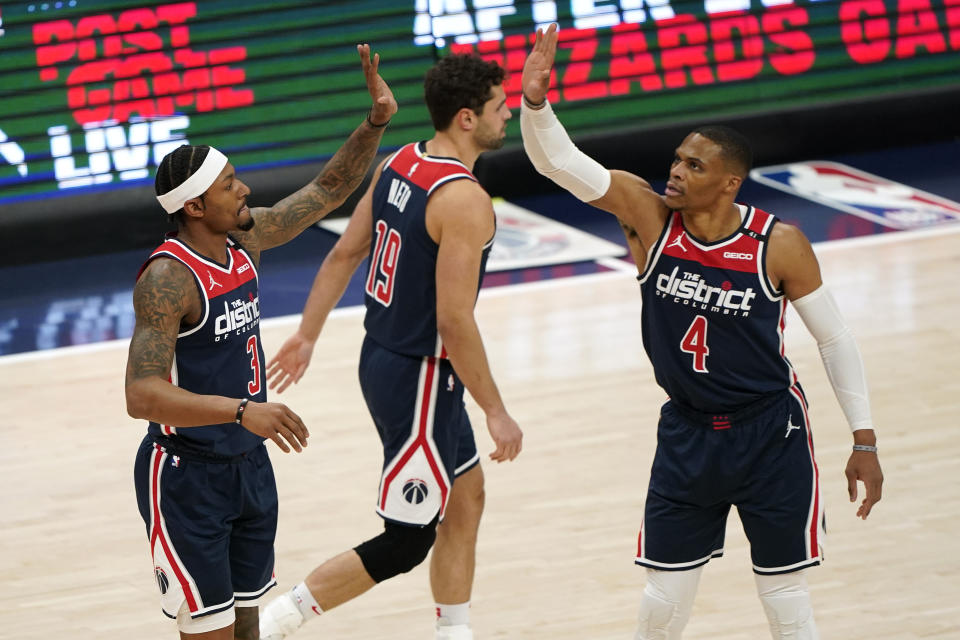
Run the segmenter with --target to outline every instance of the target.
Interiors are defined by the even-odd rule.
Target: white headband
[[[183,207],[185,202],[202,194],[212,185],[228,161],[226,156],[211,146],[200,168],[181,184],[172,190],[165,194],[157,196],[158,201],[168,214],[174,213]]]

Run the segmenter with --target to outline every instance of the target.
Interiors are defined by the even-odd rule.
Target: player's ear
[[[724,191],[728,193],[736,193],[740,188],[743,182],[743,178],[737,175],[733,174],[729,174],[727,182]]]
[[[187,216],[195,218],[198,218],[203,216],[204,211],[202,198],[198,196],[185,202],[183,208]]]
[[[477,116],[471,109],[464,107],[458,111],[455,117],[455,121],[462,131],[470,131],[476,126]]]

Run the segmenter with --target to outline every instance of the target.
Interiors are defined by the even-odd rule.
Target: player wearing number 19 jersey
[[[365,327],[367,334],[361,353],[360,380],[364,396],[384,443],[385,458],[377,509],[382,517],[405,524],[426,525],[438,514],[442,521],[453,479],[479,462],[471,425],[463,404],[463,387],[451,365],[438,332],[436,282],[438,244],[428,234],[426,220],[427,201],[437,188],[458,180],[477,180],[457,158],[429,156],[423,142],[407,144],[386,161],[372,195],[373,231],[365,289]],[[493,241],[493,236],[482,250],[478,290]],[[423,495],[411,500],[408,492],[413,481]]]
[[[457,180],[477,180],[457,158],[435,157],[426,154],[424,142],[407,144],[385,162],[381,176],[373,192],[373,236],[370,252],[370,267],[366,281],[366,313],[364,323],[368,336],[383,347],[404,355],[443,357],[437,330],[435,274],[438,246],[428,233],[426,223],[426,207],[428,199],[438,188]],[[480,278],[482,283],[486,262],[494,240],[491,236],[481,255]]]
[[[491,199],[471,173],[479,154],[502,146],[510,113],[502,83],[505,71],[496,64],[471,55],[451,55],[442,57],[426,74],[423,93],[436,133],[430,140],[405,145],[382,162],[342,236],[322,263],[305,306],[300,326],[270,363],[271,388],[279,384],[279,392],[303,375],[324,322],[364,258],[369,258],[365,276],[366,332],[359,363],[360,387],[382,445],[384,457],[375,510],[385,520],[382,533],[322,563],[288,593],[273,600],[264,611],[260,637],[265,640],[285,638],[302,623],[421,563],[432,549],[430,577],[437,612],[436,640],[472,640],[469,615],[477,533],[483,508],[483,473],[462,396],[466,388],[482,410],[496,449],[489,457],[499,462],[515,459],[521,450],[522,431],[507,412],[492,377],[474,315],[477,295],[497,225]]]

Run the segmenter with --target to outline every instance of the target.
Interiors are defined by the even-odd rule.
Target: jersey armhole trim
[[[676,212],[671,212],[664,224],[659,237],[651,248],[647,252],[646,262],[643,269],[636,277],[638,281],[641,285],[645,283],[662,252],[670,231],[675,222]]]
[[[193,275],[198,294],[203,307],[203,313],[200,321],[196,324],[176,334],[178,338],[189,336],[204,326],[209,316],[209,311],[210,305],[199,276],[193,268],[182,259],[171,252],[165,251],[158,251],[151,255],[144,265],[143,270],[155,259],[162,257],[171,259],[183,265]]]
[[[757,271],[760,283],[767,298],[772,301],[781,301],[785,295],[783,291],[773,286],[766,265],[770,237],[774,226],[778,220],[775,216],[769,215],[768,219],[764,224],[761,236],[758,240],[757,263]]]

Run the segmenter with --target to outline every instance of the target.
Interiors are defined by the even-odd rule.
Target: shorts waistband
[[[668,404],[687,420],[698,425],[709,427],[715,430],[721,430],[731,428],[744,423],[761,414],[778,401],[789,395],[789,389],[776,392],[763,396],[751,403],[735,411],[710,413],[699,411],[681,404],[671,399]]]
[[[150,438],[155,446],[167,453],[178,456],[186,460],[208,463],[235,464],[245,461],[254,450],[233,456],[228,456],[205,450],[170,436],[150,434]]]

